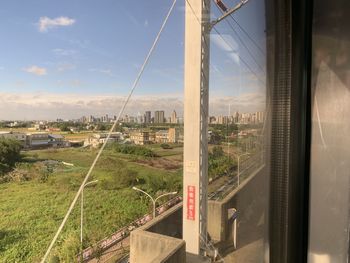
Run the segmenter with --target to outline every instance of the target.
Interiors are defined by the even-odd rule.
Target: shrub
[[[59,251],[59,254],[60,262],[67,262],[65,263],[72,262],[76,262],[77,260],[77,256],[79,252],[80,248],[80,242],[78,238],[75,234],[70,234],[65,238]]]
[[[16,162],[20,161],[21,157],[20,153],[21,149],[21,145],[18,141],[11,139],[2,139],[1,137],[0,142],[0,176],[4,174],[9,171],[15,166]]]
[[[127,169],[127,167],[123,167],[114,171],[107,177],[101,180],[101,185],[103,189],[109,190],[113,190],[125,188],[134,185],[137,180],[138,173],[135,171]]]
[[[228,173],[233,166],[233,161],[231,157],[225,155],[223,149],[219,146],[215,146],[209,154],[208,159],[208,168],[209,178],[211,178],[212,179],[225,174]]]
[[[152,150],[142,146],[135,145],[131,145],[125,144],[123,145],[115,143],[110,146],[113,151],[120,153],[134,155],[142,156],[147,157],[157,157],[157,156]]]
[[[172,147],[168,144],[164,143],[159,146],[163,149],[172,149]]]

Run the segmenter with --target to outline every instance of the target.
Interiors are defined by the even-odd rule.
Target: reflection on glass
[[[216,25],[211,32],[211,54],[209,100],[209,196],[209,234],[214,244],[220,244],[220,254],[217,258],[222,258],[227,262],[262,262],[264,257],[264,243],[266,239],[268,195],[267,184],[269,180],[265,163],[265,136],[267,132],[266,65],[265,5],[263,1],[255,1],[248,4]],[[212,5],[212,17],[220,17],[222,13],[222,5],[221,0]],[[220,206],[223,219],[220,224],[216,214],[210,213],[216,206]],[[210,224],[214,221],[217,227],[221,227],[221,232]]]
[[[350,125],[349,119],[350,113],[350,40],[350,32],[347,26],[350,20],[344,10],[348,10],[344,1],[332,1],[332,3],[323,1],[315,1],[314,13],[315,11],[313,34],[313,72],[312,79],[313,83],[312,124],[311,169],[309,258],[309,263],[348,262],[349,234],[349,196],[350,176],[349,172],[350,162],[350,139],[349,135]]]

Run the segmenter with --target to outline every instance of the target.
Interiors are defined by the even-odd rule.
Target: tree
[[[233,163],[234,163],[232,159],[224,153],[222,147],[218,146],[214,146],[211,152],[209,152],[208,159],[208,168],[209,178],[213,179],[217,177],[228,173],[232,167],[234,167]]]
[[[99,125],[98,123],[95,127],[95,130],[100,131],[104,131],[108,130],[108,129],[107,125],[99,123]]]
[[[1,138],[0,141],[0,175],[2,175],[7,172],[9,171],[15,166],[16,162],[20,161],[21,157],[21,156],[20,152],[22,147],[20,143],[18,141],[11,139],[5,139]]]
[[[60,130],[66,132],[70,131],[69,126],[67,123],[63,123],[59,125]]]
[[[214,146],[212,150],[212,153],[209,153],[210,156],[210,154],[215,158],[220,158],[220,157],[224,156],[224,152],[222,148],[223,147],[218,146]]]
[[[172,147],[168,144],[164,143],[159,146],[163,149],[172,149]]]
[[[214,130],[215,131],[212,131],[209,141],[210,144],[220,144],[221,142],[224,138],[218,131]]]

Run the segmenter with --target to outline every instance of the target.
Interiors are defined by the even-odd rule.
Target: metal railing
[[[111,235],[101,240],[94,245],[87,248],[83,250],[82,254],[82,258],[83,262],[85,262],[93,258],[94,258],[95,247],[97,247],[100,252],[102,252],[122,241],[129,236],[131,231],[135,230],[135,229],[144,225],[148,222],[152,220],[152,212],[137,219],[128,225],[120,229]],[[157,207],[156,210],[158,215],[162,214],[170,208],[176,205],[182,201],[182,196],[176,196],[163,204]],[[80,261],[81,254],[77,257]]]

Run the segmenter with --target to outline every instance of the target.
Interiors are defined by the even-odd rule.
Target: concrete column
[[[185,37],[185,82],[184,105],[184,178],[183,187],[184,191],[183,195],[184,199],[183,214],[183,238],[186,242],[186,251],[198,255],[203,254],[207,238],[207,206],[208,162],[207,128],[208,116],[208,93],[209,71],[209,38],[210,0],[186,0]]]

